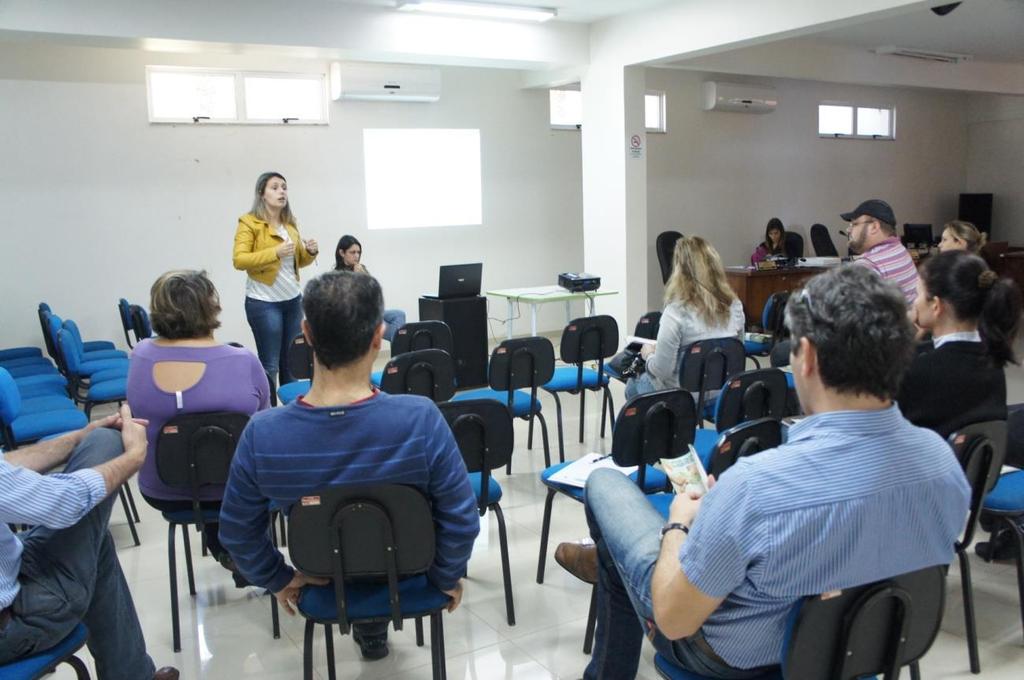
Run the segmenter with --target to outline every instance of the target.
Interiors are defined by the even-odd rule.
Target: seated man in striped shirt
[[[111,510],[119,488],[138,471],[146,457],[147,441],[144,423],[133,421],[127,404],[118,414],[95,422],[81,430],[9,452],[0,459],[0,666],[50,649],[70,634],[80,622],[89,629],[88,647],[100,678],[178,680],[178,670],[168,667],[156,671],[146,649],[141,626],[108,529]],[[33,525],[29,531],[13,535],[7,523]],[[42,474],[62,464],[66,466],[60,474]]]
[[[802,597],[849,587],[952,561],[954,540],[965,524],[970,489],[949,446],[935,433],[906,422],[892,399],[912,350],[912,332],[902,297],[890,286],[862,268],[850,266],[819,275],[788,302],[785,321],[793,337],[792,364],[796,387],[808,417],[789,429],[788,442],[777,448],[738,460],[700,501],[680,495],[674,499],[667,524],[630,479],[612,470],[598,470],[586,486],[586,508],[598,563],[597,636],[585,679],[617,680],[635,677],[645,631],[668,660],[699,675],[720,678],[752,678],[779,664],[787,614]]]
[[[874,271],[884,279],[892,281],[899,287],[908,305],[912,304],[917,294],[916,289],[918,278],[916,266],[911,256],[896,235],[896,220],[892,208],[883,200],[871,199],[863,202],[852,211],[841,215],[842,220],[849,222],[848,234],[850,250],[859,256],[854,260],[854,264],[866,267]]]
[[[323,582],[292,569],[269,540],[268,503],[287,508],[310,491],[330,485],[396,483],[416,486],[431,499],[436,529],[436,553],[427,578],[452,598],[450,612],[461,602],[461,583],[479,527],[475,497],[459,450],[449,427],[435,404],[422,396],[382,394],[370,384],[370,371],[381,347],[384,330],[382,290],[372,276],[334,270],[309,281],[303,295],[303,333],[314,354],[314,377],[309,393],[288,405],[256,413],[241,435],[231,467],[221,510],[220,539],[249,583],[271,590],[290,615],[303,585]],[[387,656],[385,624],[356,624],[352,633],[366,660]]]

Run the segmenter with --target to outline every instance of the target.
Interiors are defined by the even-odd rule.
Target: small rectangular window
[[[325,82],[323,77],[309,76],[245,76],[243,82],[245,101],[246,119],[250,121],[283,122],[326,122],[324,107],[325,103]]]
[[[853,135],[853,107],[846,105],[824,105],[819,105],[819,114],[818,129],[819,135]]]
[[[582,92],[578,90],[571,90],[551,89],[550,94],[550,124],[552,128],[577,129],[581,126],[583,121],[582,100]]]
[[[890,107],[866,107],[853,104],[833,102],[818,104],[818,136],[833,138],[876,139],[893,140],[895,135],[895,109]]]
[[[195,121],[201,119],[232,121],[237,119],[237,114],[234,75],[197,72],[161,72],[155,71],[148,74],[150,101],[150,119],[155,122],[166,121]]]
[[[645,123],[646,131],[651,132],[662,133],[666,132],[666,117],[665,92],[648,92],[644,97]]]
[[[856,115],[857,123],[857,136],[884,137],[892,137],[892,110],[884,108],[872,108],[858,107]]]

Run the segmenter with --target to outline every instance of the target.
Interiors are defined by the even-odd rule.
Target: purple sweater
[[[144,495],[162,500],[189,500],[188,491],[169,488],[160,481],[156,468],[155,445],[161,429],[169,419],[178,414],[211,411],[230,411],[250,414],[268,407],[269,388],[265,372],[256,356],[248,350],[227,345],[208,347],[177,347],[159,346],[148,339],[135,346],[131,356],[127,385],[127,398],[134,416],[147,419],[148,455],[138,475],[139,488]],[[203,363],[206,369],[198,383],[180,393],[181,409],[176,394],[160,389],[153,380],[153,366],[164,361]],[[224,486],[204,487],[200,494],[201,500],[221,500]]]

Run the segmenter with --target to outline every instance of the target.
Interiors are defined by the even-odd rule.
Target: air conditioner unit
[[[949,52],[892,46],[884,46],[873,49],[876,54],[904,57],[927,61],[952,64],[956,64],[971,60],[973,58],[971,54]]]
[[[774,88],[739,84],[708,81],[703,84],[703,108],[706,112],[710,110],[754,113],[767,113],[775,110],[778,100]]]
[[[435,102],[439,100],[441,92],[441,74],[438,68],[379,64],[351,64],[335,62],[331,64],[330,72],[331,92],[332,99],[339,100],[389,101],[398,102]]]

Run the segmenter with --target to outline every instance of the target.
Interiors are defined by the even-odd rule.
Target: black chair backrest
[[[787,333],[785,326],[785,311],[788,301],[790,295],[790,291],[782,291],[771,294],[766,302],[766,313],[762,315],[763,329],[764,333],[771,334],[773,344],[784,338]]]
[[[226,483],[230,466],[238,440],[249,419],[248,415],[236,412],[221,411],[179,414],[170,419],[162,426],[156,442],[155,452],[158,476],[165,485],[191,492],[197,499],[199,487]]]
[[[762,418],[741,423],[722,432],[712,456],[708,472],[718,477],[736,462],[739,458],[780,446],[782,442],[782,432],[781,421],[773,418]]]
[[[390,346],[392,357],[415,350],[426,349],[439,349],[454,355],[454,342],[452,332],[449,326],[442,321],[435,320],[408,323],[399,328],[396,332]]]
[[[304,335],[300,333],[293,338],[289,346],[287,355],[288,369],[294,379],[301,380],[312,379],[313,375],[314,358],[313,349],[306,341]]]
[[[145,309],[138,305],[133,304],[130,308],[133,332],[137,342],[152,336],[152,328],[148,313]]]
[[[455,366],[454,361],[449,353],[439,349],[423,349],[405,353],[391,359],[384,367],[381,382],[381,390],[391,394],[413,394],[427,397],[436,402],[448,401],[455,393]]]
[[[548,338],[537,337],[518,338],[504,341],[492,352],[488,369],[489,386],[494,390],[507,391],[527,388],[534,389],[550,381],[554,372],[554,347]]]
[[[293,504],[289,513],[289,555],[294,566],[304,574],[333,579],[340,627],[345,634],[349,630],[345,593],[346,581],[365,581],[387,583],[392,619],[396,629],[402,629],[402,618],[398,587],[398,579],[425,573],[433,563],[435,547],[433,514],[428,499],[415,487],[393,484],[367,484],[338,486],[312,491]]]
[[[822,224],[815,224],[811,226],[810,233],[812,245],[816,255],[820,257],[834,257],[838,256],[838,252],[826,226]]]
[[[618,325],[613,316],[605,315],[598,315],[574,319],[564,328],[560,344],[560,353],[562,361],[573,364],[581,364],[587,361],[596,361],[603,363],[604,359],[612,356],[617,352],[619,341]]]
[[[660,327],[661,311],[650,311],[641,316],[636,325],[634,331],[634,336],[649,339],[656,339]]]
[[[1024,470],[1024,404],[1015,404],[1008,407],[1007,429],[1007,449],[1003,465],[1009,465]]]
[[[685,453],[694,440],[698,419],[692,394],[684,390],[665,390],[638,395],[630,400],[620,410],[613,433],[612,458],[618,466],[639,466],[637,482],[643,488],[646,466],[657,462],[661,458],[675,458]]]
[[[786,401],[788,386],[785,373],[777,368],[762,368],[743,372],[730,376],[719,395],[716,410],[716,429],[721,432],[743,422],[763,418],[773,418],[779,420],[785,415]]]
[[[785,232],[784,249],[787,258],[792,259],[802,257],[804,253],[804,241],[803,236],[798,233],[789,231]]]
[[[745,366],[746,357],[743,344],[735,337],[700,340],[680,350],[678,369],[680,387],[690,392],[698,392],[697,414],[702,414],[705,395],[708,391],[720,389],[728,377],[741,372]]]
[[[950,435],[948,440],[961,464],[971,489],[970,511],[965,531],[959,543],[963,546],[970,546],[985,497],[997,482],[1005,457],[1007,437],[1007,421],[987,421],[969,425]]]
[[[128,332],[132,330],[131,312],[130,303],[124,298],[120,298],[118,302],[118,311],[127,345],[130,349],[133,345]]]
[[[662,275],[663,283],[667,283],[672,271],[673,265],[673,256],[676,243],[683,235],[676,231],[666,231],[660,233],[656,239],[656,251]]]
[[[478,500],[479,509],[482,515],[489,504],[488,485],[491,470],[506,466],[511,458],[514,446],[514,432],[511,413],[503,404],[491,398],[439,403],[439,409],[451,428],[469,473],[481,472],[480,493]]]
[[[808,598],[797,608],[791,618],[792,632],[787,638],[783,651],[783,674],[785,678],[804,679],[852,680],[865,676],[882,675],[885,680],[896,680],[900,667],[920,659],[930,647],[938,633],[943,613],[945,596],[945,565],[930,567],[873,583]]]

